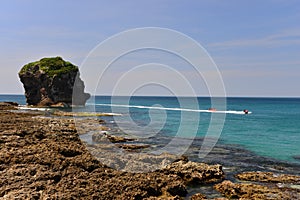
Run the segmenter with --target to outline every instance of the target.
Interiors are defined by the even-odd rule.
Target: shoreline
[[[179,199],[183,198],[204,199],[204,194],[198,193],[205,187],[214,188],[215,193],[207,198],[222,198],[226,199],[235,196],[239,198],[254,198],[258,190],[265,196],[271,192],[277,197],[300,198],[300,176],[286,175],[280,179],[273,180],[274,172],[256,172],[248,173],[239,171],[232,176],[236,180],[229,180],[226,172],[228,167],[217,165],[208,165],[189,161],[185,158],[181,158],[162,169],[146,173],[138,173],[122,172],[105,166],[92,156],[80,139],[72,119],[55,116],[46,117],[36,112],[29,111],[23,112],[12,112],[13,106],[1,104],[0,108],[1,124],[0,142],[1,148],[0,181],[0,198],[7,199],[13,197],[42,199],[47,198],[51,199],[60,198],[94,198],[105,199],[110,198],[129,199],[134,198],[141,199],[145,198],[152,199]],[[196,170],[196,174],[186,169]],[[244,191],[239,194],[238,189]],[[286,171],[281,170],[281,175]],[[210,160],[210,164],[216,161]],[[255,181],[252,177],[258,177]],[[230,150],[227,155],[231,154]]]

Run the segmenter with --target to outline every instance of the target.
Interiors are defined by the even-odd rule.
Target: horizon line
[[[190,97],[215,98],[300,98],[300,96],[256,96],[250,95],[252,96],[241,95],[237,95],[219,96],[200,96],[202,95],[196,96],[190,96],[186,95],[181,96],[163,95],[132,95],[132,97],[186,97],[186,98]],[[25,94],[9,93],[5,93],[1,94],[0,92],[0,96],[2,95],[6,95],[25,96]],[[90,95],[95,97],[100,96],[106,97],[110,97],[113,95],[103,94],[98,94],[94,95]],[[112,96],[119,97],[129,97],[126,95],[114,95]]]

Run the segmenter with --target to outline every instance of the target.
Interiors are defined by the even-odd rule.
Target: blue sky
[[[17,75],[21,67],[28,62],[38,60],[43,57],[59,55],[79,66],[94,47],[109,37],[122,31],[134,28],[145,27],[160,27],[172,29],[183,33],[200,43],[209,53],[217,65],[222,75],[228,96],[300,96],[300,2],[296,0],[286,1],[282,0],[248,1],[237,0],[221,1],[212,0],[202,1],[187,1],[165,0],[143,1],[138,0],[126,1],[81,1],[77,0],[47,1],[29,0],[25,1],[9,0],[1,2],[0,13],[0,65],[1,69],[0,80],[0,93],[5,94],[11,93],[22,94],[23,89]],[[198,95],[206,95],[200,91]],[[88,80],[87,81],[87,90],[89,90]],[[88,76],[82,77],[87,80]]]

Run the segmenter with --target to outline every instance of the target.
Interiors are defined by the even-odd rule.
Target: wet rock
[[[38,61],[30,63],[26,65],[21,69],[19,73],[19,77],[24,87],[25,91],[26,101],[28,105],[42,106],[65,105],[84,105],[86,101],[91,95],[84,93],[84,82],[80,79],[78,67],[70,63],[65,61],[59,57],[55,57],[53,58],[44,58]]]
[[[157,155],[145,152],[129,151],[118,147],[119,144],[108,142],[101,142],[100,144],[88,145],[87,146],[92,155],[96,158],[102,163],[110,167],[118,170],[123,171],[138,173],[154,172],[155,171],[163,168],[174,161],[174,160],[178,159],[178,156],[165,153]]]
[[[19,105],[18,104],[14,102],[0,102],[0,110],[13,110],[18,109],[15,107]]]
[[[181,197],[177,195],[178,196],[171,196],[173,197],[167,196],[155,197],[151,197],[145,199],[147,200],[182,200],[182,198]]]
[[[105,136],[104,131],[99,131],[101,132],[94,133],[92,136],[92,141],[94,142],[96,142],[101,143],[99,142],[103,143],[101,142],[107,142],[108,140]]]
[[[211,199],[213,198],[207,198],[204,194],[199,193],[192,195],[190,198],[190,200],[204,200]],[[227,200],[229,199],[222,197],[218,197],[220,198],[214,198],[212,199],[215,200]]]
[[[123,137],[122,136],[118,136],[107,134],[107,132],[104,132],[104,135],[108,138],[110,142],[115,143],[120,143],[129,141],[133,141],[136,139]]]
[[[8,105],[6,104],[13,106],[18,106],[19,104],[15,102],[7,101],[5,102],[0,102],[0,104],[5,105],[5,104]]]
[[[236,176],[238,179],[247,181],[264,182],[284,183],[300,183],[300,176],[284,174],[279,174],[271,172],[243,172],[245,173],[237,174]]]
[[[212,200],[229,200],[226,198],[220,197],[222,198],[215,198]]]
[[[120,148],[130,151],[138,150],[143,149],[150,147],[150,145],[146,144],[118,144],[117,146]]]
[[[101,142],[108,143],[106,142],[117,143],[122,143],[130,141],[134,141],[136,139],[130,138],[129,138],[121,136],[117,136],[109,134],[107,131],[99,131],[101,132],[97,132],[92,135],[92,139],[94,142],[103,143]],[[130,146],[129,144],[120,144],[119,146],[120,148],[124,147],[125,150],[126,146],[127,146],[129,150],[132,146],[132,149],[134,149],[134,145]],[[138,149],[138,146],[136,146],[137,148],[135,149]],[[141,148],[143,148],[142,145]]]
[[[196,193],[198,194],[195,194],[189,199],[194,200],[206,200],[207,199],[206,196],[200,193]]]
[[[105,122],[102,120],[97,119],[93,118],[82,118],[80,119],[76,119],[72,125],[75,130],[76,128],[76,130],[79,135],[86,134],[90,132],[97,137],[97,135],[101,136],[102,137],[104,135],[102,131],[107,131],[110,129],[102,124]]]
[[[295,159],[300,160],[300,155],[296,155],[292,157]]]
[[[226,197],[230,199],[284,199],[299,199],[300,197],[300,193],[295,190],[283,189],[275,188],[277,187],[263,185],[248,183],[233,183],[227,180],[214,186],[215,189],[221,193]]]

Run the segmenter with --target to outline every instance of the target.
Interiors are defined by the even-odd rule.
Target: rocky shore
[[[235,181],[227,180],[221,165],[211,165],[189,161],[187,157],[180,157],[162,168],[149,173],[134,173],[121,171],[116,168],[111,168],[101,162],[92,155],[80,138],[78,127],[74,125],[73,117],[46,115],[42,112],[30,111],[21,111],[16,109],[16,104],[8,103],[0,103],[0,199],[195,199],[209,199],[204,194],[196,193],[190,194],[188,188],[213,187],[220,194],[213,199],[300,199],[300,175],[276,174],[269,172],[244,172],[235,175]],[[94,135],[94,139],[101,141],[106,138],[116,147],[133,153],[141,148],[148,148],[148,145],[139,147],[127,142],[131,142],[129,138],[112,136],[107,134],[103,126],[98,134]],[[88,118],[83,122],[88,124]],[[105,123],[100,119],[98,123]]]

